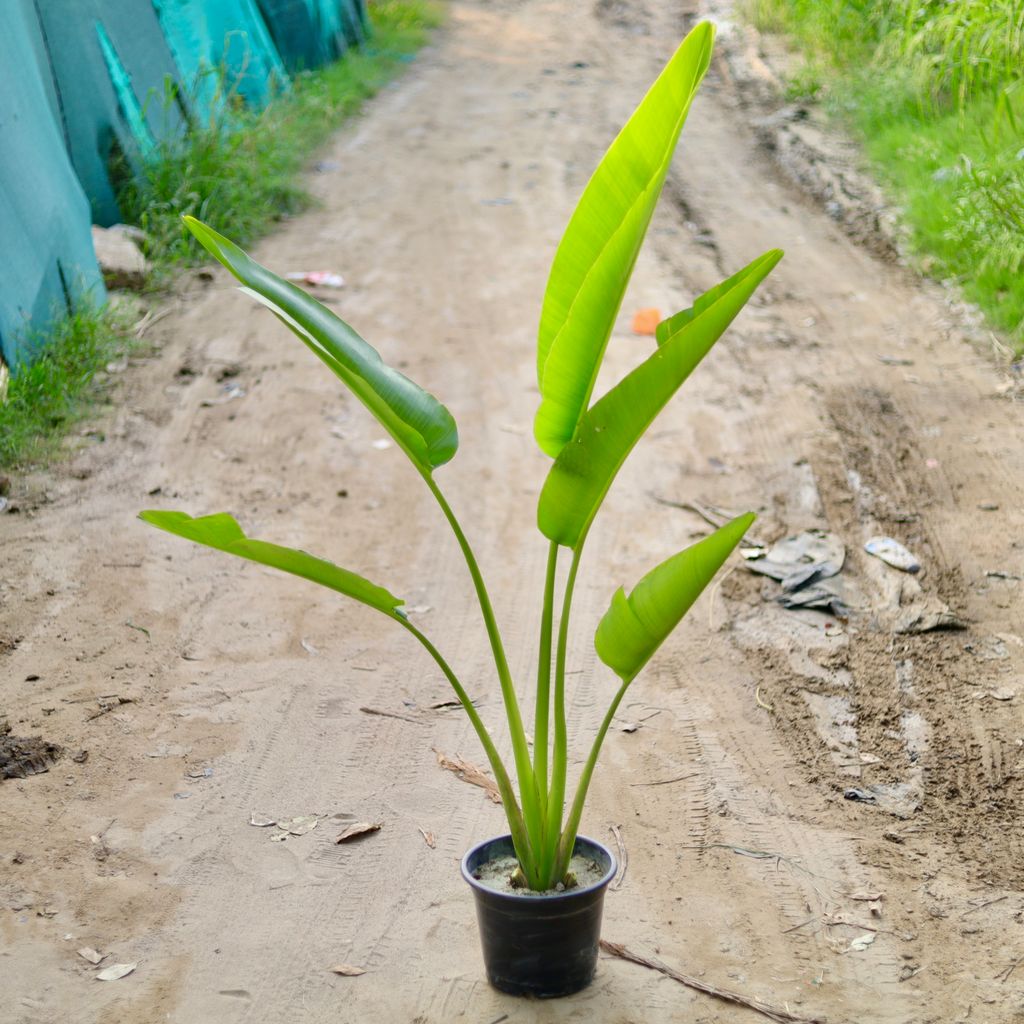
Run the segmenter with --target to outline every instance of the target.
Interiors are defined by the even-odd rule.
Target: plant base
[[[515,856],[510,835],[483,842],[469,851],[462,861],[462,875],[473,889],[487,977],[493,987],[510,994],[549,998],[569,995],[586,987],[592,981],[596,967],[605,890],[616,872],[616,862],[610,851],[598,842],[579,836],[573,852],[591,859],[603,869],[599,882],[552,894],[532,895],[499,892],[485,885],[475,877],[482,865],[497,857]]]

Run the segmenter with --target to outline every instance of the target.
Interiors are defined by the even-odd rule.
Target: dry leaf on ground
[[[84,947],[77,951],[78,954],[93,965],[98,965],[104,959],[107,954],[102,954],[90,947]]]
[[[138,965],[137,961],[132,963],[114,964],[96,974],[96,980],[109,981],[113,981],[121,979],[134,971]]]
[[[364,835],[379,831],[382,827],[382,823],[357,822],[346,827],[335,839],[335,843],[338,844],[350,841]]]
[[[339,975],[350,977],[360,976],[366,973],[364,969],[359,967],[347,964],[340,964],[331,968],[332,972]]]
[[[442,768],[452,772],[461,780],[484,789],[489,799],[498,804],[502,802],[499,790],[493,779],[481,768],[457,756],[453,758],[434,748],[438,763]]]
[[[303,836],[317,827],[319,820],[318,815],[306,815],[294,817],[290,819],[282,819],[277,822],[277,827],[282,830],[293,836]]]

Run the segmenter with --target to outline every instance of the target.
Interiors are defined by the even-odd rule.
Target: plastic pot
[[[578,835],[573,852],[592,859],[604,870],[599,882],[548,895],[527,895],[494,891],[475,877],[483,865],[495,858],[515,855],[511,837],[507,835],[483,842],[464,855],[461,873],[474,892],[481,941],[488,980],[495,988],[510,994],[549,998],[568,995],[586,987],[592,981],[596,966],[605,891],[617,869],[615,858],[603,844]]]

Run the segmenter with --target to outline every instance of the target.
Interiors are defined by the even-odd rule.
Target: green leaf
[[[544,299],[538,337],[538,380],[542,400],[533,426],[540,449],[554,458],[574,433],[579,416],[586,409],[622,298],[693,98],[710,62],[714,28],[702,22],[689,33],[606,153],[584,191],[556,252]]]
[[[686,310],[659,325],[660,347],[581,416],[575,436],[562,450],[550,470],[538,503],[538,526],[546,538],[574,548],[586,534],[620,467],[653,420],[738,314],[755,289],[780,260],[783,252],[776,249],[765,253],[736,274],[707,292]]]
[[[755,519],[754,514],[748,513],[733,520],[710,536],[663,562],[645,575],[629,595],[621,588],[614,594],[610,606],[598,626],[595,637],[595,646],[599,657],[625,681],[631,682],[683,617],[745,534]]]
[[[449,411],[433,396],[383,362],[378,352],[337,316],[302,289],[272,273],[252,259],[235,244],[195,218],[185,216],[185,224],[205,248],[245,286],[242,290],[270,308],[357,396],[420,469],[426,473],[453,458],[458,446],[457,427]]]
[[[209,547],[304,578],[352,598],[397,619],[406,618],[400,607],[405,602],[362,577],[303,551],[248,538],[232,515],[223,513],[194,518],[185,513],[174,511],[144,511],[139,514],[140,519],[170,533]]]
[[[766,252],[736,274],[710,289],[695,300],[694,304],[658,324],[655,334],[658,346],[662,346],[671,338],[677,335],[686,327],[712,310],[738,289],[743,289],[740,306],[745,305],[756,288],[785,255],[781,249],[773,249]]]

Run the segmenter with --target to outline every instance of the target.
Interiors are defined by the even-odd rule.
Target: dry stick
[[[407,715],[382,709],[378,709],[367,706],[362,706],[359,710],[364,713],[377,716],[393,718],[419,725],[426,724],[420,720]]]
[[[133,699],[129,698],[125,698],[118,696],[115,703],[101,706],[100,710],[86,717],[85,721],[90,722],[126,704],[134,703]]]
[[[630,786],[635,788],[640,787],[651,787],[671,784],[700,776],[700,772],[694,772],[667,779],[650,782],[631,783]]]
[[[623,883],[629,861],[628,852],[621,834],[620,826],[612,825],[610,829],[614,836],[617,844],[621,869],[618,878],[611,884],[609,888],[616,891],[620,889]]]
[[[779,853],[745,848],[734,844],[713,843],[682,846],[682,849],[704,850],[713,849],[724,849],[743,856],[757,860],[775,860],[777,865],[783,863],[812,877],[820,878],[826,881],[837,883],[837,880],[812,871],[793,859]]]
[[[710,632],[714,630],[714,601],[720,587],[724,582],[735,571],[736,567],[734,564],[724,575],[717,579],[709,592],[708,628]]]
[[[812,917],[800,923],[784,930],[781,934],[788,934],[798,930],[815,921],[816,917]]]
[[[965,917],[979,910],[1008,899],[1008,895],[1003,895],[975,906],[961,914],[961,918]]]
[[[629,950],[625,947],[602,939],[600,943],[601,949],[610,954],[656,971],[684,985],[716,998],[751,1009],[781,1024],[825,1024],[824,1019],[819,1017],[801,1017],[763,1002],[728,991],[720,989],[678,972],[657,960],[646,958]]]
[[[993,980],[1000,980],[1000,982],[1005,983],[1014,971],[1024,963],[1024,957],[1022,957],[1006,968],[995,975]]]
[[[173,311],[173,307],[167,307],[154,313],[152,310],[147,312],[143,318],[135,325],[134,330],[137,338],[142,338],[148,329],[167,316]]]
[[[706,506],[698,502],[678,502],[658,495],[649,491],[648,495],[656,502],[665,506],[693,512],[710,525],[717,529],[722,527],[732,519],[733,515],[711,506]],[[758,547],[767,546],[753,537],[744,536],[743,540],[751,546]]]

